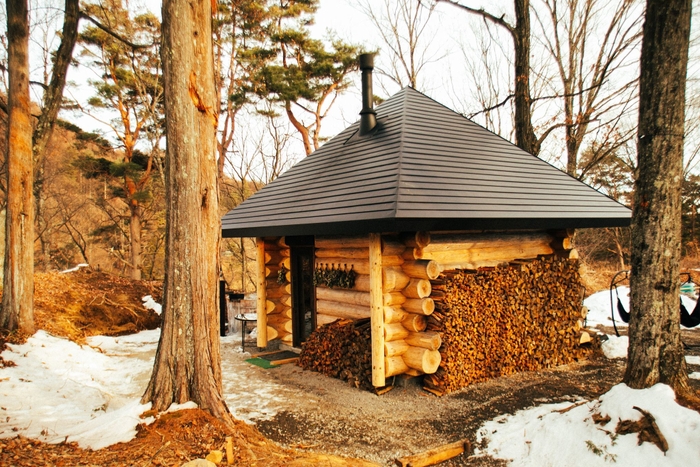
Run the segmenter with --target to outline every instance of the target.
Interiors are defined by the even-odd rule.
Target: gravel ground
[[[266,437],[284,446],[366,459],[385,466],[393,465],[396,458],[417,453],[465,438],[474,442],[476,432],[483,423],[497,416],[544,403],[597,397],[621,381],[625,366],[624,360],[609,360],[601,356],[588,361],[537,372],[526,372],[481,383],[442,397],[437,397],[424,391],[416,380],[396,380],[396,387],[382,396],[356,389],[344,382],[302,369],[290,363],[267,371],[257,367],[247,373],[261,386],[276,388],[276,402],[267,405],[269,414],[263,419],[252,419]],[[505,466],[500,460],[462,456],[440,465],[447,466]],[[684,342],[694,346],[688,350],[688,355],[700,355],[700,337],[695,333],[684,333]],[[224,360],[234,357],[243,365],[246,354],[224,352]],[[700,390],[700,380],[691,380],[696,390]],[[691,367],[690,371],[700,371],[700,367]],[[227,394],[227,399],[235,399],[235,395]],[[256,386],[250,379],[245,385]]]

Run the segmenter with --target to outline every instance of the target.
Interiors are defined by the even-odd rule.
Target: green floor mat
[[[268,369],[277,367],[279,366],[273,364],[269,361],[259,357],[255,357],[257,358],[250,358],[245,361],[249,363],[260,367],[264,369]]]

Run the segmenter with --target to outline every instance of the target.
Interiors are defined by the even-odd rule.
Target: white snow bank
[[[0,380],[0,406],[2,410],[0,420],[0,437],[12,437],[20,435],[48,442],[75,441],[81,446],[95,449],[132,438],[141,413],[149,409],[149,405],[140,405],[138,401],[151,372],[152,362],[147,360],[122,356],[109,356],[88,346],[79,346],[71,341],[54,337],[40,330],[23,345],[9,345],[9,349],[2,353],[3,358],[14,362],[16,366],[2,369]]]
[[[617,294],[613,291],[611,304],[611,298],[609,290],[600,291],[591,295],[584,300],[584,306],[588,307],[587,322],[587,326],[591,327],[602,326],[613,327],[613,322],[611,316],[611,306],[614,312],[615,324],[618,328],[627,327],[627,323],[624,323],[620,317],[617,308],[617,296],[628,313],[630,311],[629,302],[629,287],[625,286],[619,286]],[[680,295],[683,305],[691,314],[697,302],[684,295]],[[691,329],[700,333],[700,326]],[[690,329],[685,327],[681,326],[682,329]]]
[[[634,390],[621,383],[596,400],[590,401],[564,412],[572,403],[547,404],[497,418],[484,424],[477,434],[477,444],[483,440],[488,442],[487,448],[475,450],[476,455],[490,455],[497,458],[513,460],[511,466],[564,466],[572,465],[601,466],[613,464],[643,466],[676,466],[695,465],[700,456],[700,414],[677,404],[672,390],[668,386],[660,384],[644,390]],[[632,406],[637,406],[653,415],[660,430],[668,441],[669,451],[665,454],[653,444],[644,443],[639,447],[637,434],[615,435],[615,428],[619,420],[638,420],[643,416]],[[596,425],[591,417],[595,412],[612,419],[604,425]]]
[[[161,316],[162,310],[162,305],[156,302],[151,295],[147,295],[143,297],[142,296],[143,306],[147,309],[152,309],[156,313]]]
[[[80,263],[74,267],[66,270],[61,271],[60,274],[70,273],[73,272],[77,271],[81,268],[85,267],[89,267],[89,264],[85,263]]]
[[[629,341],[627,336],[623,336],[607,335],[608,339],[602,342],[602,350],[605,356],[610,359],[621,358],[626,358],[628,349]]]

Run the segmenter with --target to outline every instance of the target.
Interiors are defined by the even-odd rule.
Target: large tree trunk
[[[681,257],[681,188],[683,177],[683,151],[685,84],[688,55],[691,0],[648,0],[643,35],[640,83],[638,141],[638,176],[636,180],[632,232],[631,277],[631,317],[629,331],[630,341],[625,381],[632,388],[645,388],[660,382],[671,385],[679,395],[690,392],[679,328],[679,265]]]
[[[8,330],[17,330],[30,335],[34,332],[33,296],[34,286],[33,276],[34,268],[34,214],[32,136],[32,126],[30,110],[28,47],[29,31],[27,4],[26,0],[8,0],[6,4],[7,14],[9,80],[8,107],[8,126],[6,244],[4,270],[2,311],[0,309],[0,326]]]
[[[535,155],[539,153],[540,145],[534,131],[532,123],[530,85],[529,87],[530,59],[531,48],[530,43],[530,21],[529,0],[514,0],[514,5],[516,21],[512,33],[514,41],[514,47],[515,57],[514,61],[515,83],[514,101],[515,105],[515,122],[514,120],[516,145],[527,152]]]
[[[167,226],[163,324],[153,374],[142,400],[153,402],[153,408],[160,411],[167,409],[171,404],[192,401],[219,418],[230,422],[231,418],[222,396],[218,308],[218,248],[220,232],[218,199],[215,128],[216,96],[214,88],[211,22],[212,18],[211,1],[164,0],[162,10],[163,56],[167,146],[166,157],[166,206]]]

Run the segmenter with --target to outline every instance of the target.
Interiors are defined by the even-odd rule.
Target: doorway
[[[292,322],[293,346],[298,349],[316,327],[315,290],[313,282],[314,268],[314,236],[295,236],[284,238],[290,249],[292,298]]]

